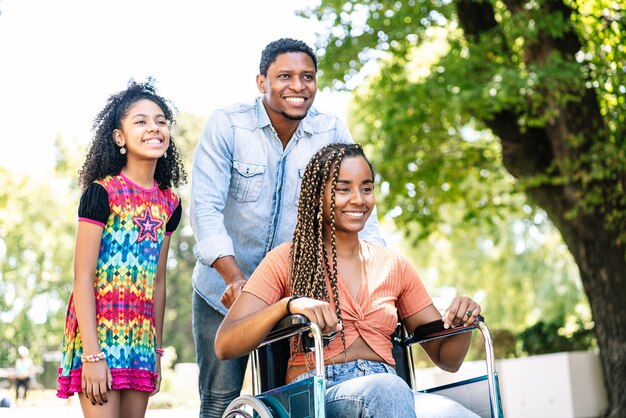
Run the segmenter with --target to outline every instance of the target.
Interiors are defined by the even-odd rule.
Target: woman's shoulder
[[[400,251],[394,248],[381,245],[381,244],[369,241],[361,241],[367,246],[370,253],[375,259],[380,260],[384,260],[390,262],[401,264],[410,263],[407,257],[403,255]]]
[[[291,251],[292,246],[292,242],[286,242],[284,243],[279,245],[274,248],[268,252],[267,256],[270,256],[279,258],[283,258],[287,257],[288,258]]]
[[[277,246],[268,252],[264,257],[259,267],[274,269],[277,268],[281,269],[289,265],[289,261],[291,246],[292,246],[291,242],[287,242]]]
[[[365,240],[361,240],[361,244],[367,246],[369,252],[375,255],[385,256],[390,257],[394,257],[400,254],[396,249],[382,245],[376,242]]]

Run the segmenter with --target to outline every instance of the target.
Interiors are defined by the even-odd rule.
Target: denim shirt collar
[[[261,129],[268,126],[276,133],[270,119],[266,109],[263,103],[263,96],[259,96],[256,100],[257,126],[260,130]],[[314,131],[307,117],[301,120],[293,135],[292,139],[298,140],[305,137],[305,132],[311,134],[314,132]]]

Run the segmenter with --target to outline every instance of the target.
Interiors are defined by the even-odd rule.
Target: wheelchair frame
[[[503,416],[497,374],[495,370],[495,359],[491,334],[481,315],[476,318],[475,323],[467,327],[460,326],[448,329],[445,329],[441,320],[434,321],[416,328],[411,336],[404,339],[401,344],[404,347],[407,359],[410,366],[410,385],[413,390],[416,388],[415,375],[413,364],[413,354],[410,347],[414,344],[419,344],[433,340],[444,338],[454,335],[472,331],[478,329],[484,339],[485,359],[487,373],[486,377],[488,386],[488,392],[490,404],[491,418],[502,418]],[[462,385],[470,382],[469,381],[456,382],[456,385]],[[422,392],[432,392],[439,388],[432,388]]]
[[[284,370],[278,370],[278,374],[282,374],[282,380],[263,380],[262,370],[276,368],[266,359],[264,363],[259,351],[265,348],[269,348],[270,344],[281,341],[285,343],[288,338],[304,333],[309,333],[313,336],[304,348],[313,352],[315,361],[315,375],[307,379],[313,388],[314,418],[321,418],[325,416],[325,368],[323,354],[324,344],[320,328],[302,315],[291,315],[282,319],[268,335],[261,345],[251,353],[252,385],[253,396],[240,396],[229,405],[223,416],[224,418],[257,416],[261,418],[292,417],[273,397],[277,392],[294,384],[284,386]],[[412,336],[406,336],[406,331],[402,329],[403,338],[395,338],[394,344],[401,347],[405,353],[404,371],[398,370],[398,374],[406,380],[414,391],[416,386],[411,345],[472,331],[478,328],[484,340],[487,370],[487,379],[491,418],[503,418],[495,364],[492,339],[483,317],[479,316],[474,324],[468,327],[443,328],[443,322],[440,320],[417,327]],[[244,410],[251,407],[256,414],[249,414]],[[424,390],[423,392],[435,391],[443,387]],[[462,385],[470,383],[468,380],[454,384]]]

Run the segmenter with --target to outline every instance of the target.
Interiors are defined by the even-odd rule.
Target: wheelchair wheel
[[[272,412],[262,401],[257,398],[252,396],[245,395],[237,398],[229,404],[222,417],[225,418],[239,418],[237,417],[246,418],[272,418],[273,416]]]

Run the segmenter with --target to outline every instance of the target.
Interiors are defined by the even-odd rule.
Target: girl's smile
[[[152,159],[157,159],[163,156],[169,146],[170,136],[170,131],[168,122],[162,110],[157,104],[150,100],[146,99],[142,99],[130,106],[121,124],[121,128],[114,131],[115,140],[118,145],[127,147],[127,158]]]

